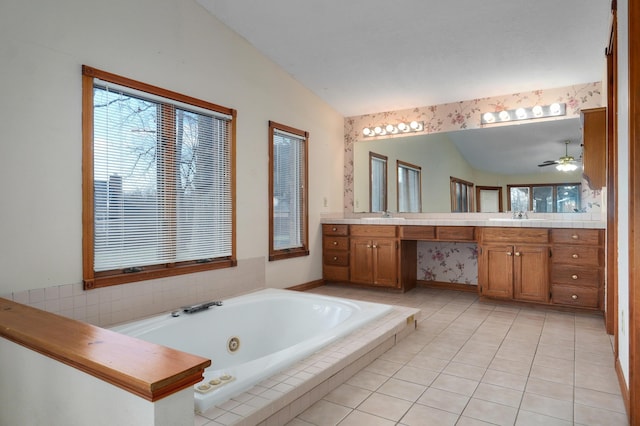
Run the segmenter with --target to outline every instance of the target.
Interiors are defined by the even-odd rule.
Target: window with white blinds
[[[397,180],[398,212],[421,212],[421,167],[397,160]]]
[[[309,254],[308,248],[307,157],[308,133],[277,123],[269,122],[270,144],[270,260],[274,260],[305,255]]]
[[[370,204],[369,212],[382,212],[387,210],[387,165],[388,157],[371,152],[369,152],[370,182]]]
[[[88,234],[92,236],[92,273],[85,272],[85,283],[89,282],[88,287],[99,286],[100,278],[120,277],[110,284],[189,272],[190,265],[194,271],[221,261],[226,263],[234,258],[232,159],[232,135],[234,112],[206,108],[207,103],[191,104],[188,97],[177,96],[173,93],[124,79],[128,85],[110,81],[108,73],[104,79],[92,78],[90,142],[91,158],[83,160],[91,170],[93,220]],[[166,272],[166,270],[186,268],[178,272]]]

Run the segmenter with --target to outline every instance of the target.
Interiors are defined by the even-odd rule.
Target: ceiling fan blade
[[[556,162],[553,162],[549,163],[543,163],[538,165],[538,167],[544,167],[553,165],[557,164]]]

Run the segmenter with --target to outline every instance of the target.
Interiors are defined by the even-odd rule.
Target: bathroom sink
[[[405,220],[405,218],[401,217],[366,217],[364,218],[360,218],[360,220],[367,221],[380,221],[399,220]]]
[[[518,218],[520,219],[514,218],[489,218],[489,221],[502,221],[509,222],[534,221],[543,221],[548,219],[542,218]]]

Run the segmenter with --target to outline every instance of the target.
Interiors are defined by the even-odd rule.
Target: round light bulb
[[[377,125],[374,129],[374,133],[378,135],[382,134],[383,132],[383,131],[382,127],[378,126]]]
[[[418,130],[420,126],[418,122],[416,121],[411,121],[410,125],[411,129],[416,130]]]
[[[408,130],[408,127],[406,123],[402,122],[397,125],[398,130],[403,131],[403,132]]]
[[[499,114],[499,118],[503,121],[508,121],[510,120],[510,116],[508,112],[503,110]]]
[[[362,132],[364,136],[370,136],[372,134],[372,130],[368,127],[365,127]]]
[[[561,107],[559,103],[554,103],[549,106],[550,113],[553,115],[557,115],[560,114],[561,110]]]
[[[525,119],[527,115],[526,112],[527,111],[523,108],[518,108],[515,112],[517,118],[520,119]]]
[[[532,108],[533,115],[536,117],[541,117],[543,114],[543,110],[541,106],[537,105]]]
[[[396,127],[390,124],[389,123],[386,127],[386,131],[389,133],[394,133],[395,128]]]
[[[493,113],[489,112],[488,112],[483,115],[483,118],[486,123],[491,123],[495,122],[495,117]]]

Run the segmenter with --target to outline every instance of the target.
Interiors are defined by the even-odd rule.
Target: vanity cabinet
[[[595,229],[551,229],[552,248],[551,269],[551,287],[552,303],[556,305],[577,306],[575,307],[602,309],[603,294],[604,260],[604,231]]]
[[[350,259],[349,252],[350,248],[349,235],[349,225],[322,224],[323,256],[323,279],[327,281],[345,282],[349,282],[349,263]]]
[[[549,298],[549,258],[550,254],[548,230],[544,229],[490,228],[482,228],[480,238],[478,268],[479,292],[483,296],[524,301],[548,303]]]
[[[398,270],[399,244],[396,235],[396,225],[351,225],[350,230],[350,281],[354,283],[365,284],[393,288],[399,288]]]
[[[592,190],[599,189],[606,185],[606,108],[602,107],[598,108],[586,109],[581,111],[582,136],[583,150],[583,175]]]

